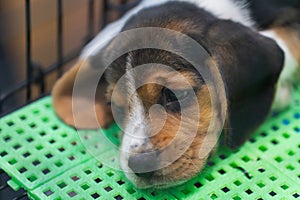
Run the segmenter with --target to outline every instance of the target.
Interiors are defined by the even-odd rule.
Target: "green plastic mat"
[[[79,133],[59,121],[53,111],[50,97],[44,98],[0,119],[0,167],[12,177],[8,184],[16,190],[22,187],[28,191],[28,196],[33,199],[114,199],[118,200],[123,199],[228,199],[300,199],[300,90],[294,96],[294,100],[291,108],[282,113],[273,114],[249,141],[238,150],[233,152],[221,146],[216,155],[208,162],[207,166],[199,176],[178,187],[161,190],[154,189],[140,190],[134,187],[124,176],[122,172],[110,168],[102,163],[110,163],[109,167],[118,164],[118,153],[108,148],[105,140],[98,139],[100,134],[104,134],[114,143],[118,144],[118,137],[116,133],[118,129],[115,125],[103,133],[99,131],[83,131]],[[94,155],[95,151],[99,153],[97,160],[90,153]],[[86,151],[86,145],[90,151]],[[82,134],[80,138],[78,134]]]

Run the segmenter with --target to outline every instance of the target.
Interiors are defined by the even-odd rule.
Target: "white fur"
[[[247,4],[243,2],[237,2],[230,0],[177,0],[180,1],[189,2],[194,4],[201,8],[202,8],[208,11],[213,14],[217,17],[221,19],[231,20],[235,22],[237,22],[249,27],[253,27],[254,23],[251,19],[249,10],[247,8]]]
[[[198,7],[202,8],[210,12],[216,16],[222,19],[231,20],[242,24],[249,27],[253,27],[254,24],[251,20],[249,10],[247,10],[247,6],[244,2],[238,3],[231,0],[143,0],[140,4],[131,10],[127,13],[120,19],[115,22],[110,24],[99,33],[84,49],[80,57],[83,59],[96,54],[108,44],[122,29],[127,21],[135,14],[141,10],[145,8],[149,8],[155,6],[161,5],[167,2],[174,1],[188,2],[193,4]]]
[[[292,84],[294,80],[290,79],[292,78],[294,73],[296,72],[298,63],[296,59],[295,59],[285,43],[282,39],[280,39],[274,31],[268,30],[269,31],[265,31],[259,32],[263,35],[274,40],[283,51],[285,60],[284,63],[284,67],[280,75],[279,80],[277,84],[277,88],[272,108],[274,109],[278,109],[280,110],[288,106],[291,102],[293,90],[293,88]]]
[[[126,65],[126,78],[128,86],[128,92],[130,95],[130,104],[135,106],[130,107],[129,119],[124,130],[124,134],[122,139],[122,143],[120,151],[120,155],[121,165],[127,176],[132,179],[135,178],[131,170],[128,166],[128,161],[130,154],[132,154],[134,150],[146,144],[149,149],[152,147],[150,142],[146,133],[147,131],[147,121],[145,115],[145,111],[143,105],[141,101],[136,93],[135,80],[135,76],[132,71],[130,56],[128,55]]]

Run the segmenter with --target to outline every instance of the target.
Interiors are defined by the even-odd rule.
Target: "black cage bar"
[[[100,24],[101,24],[100,29],[104,27],[111,19],[109,14],[111,11],[115,12],[119,16],[123,15],[127,11],[138,4],[141,0],[119,0],[117,4],[116,1],[112,2],[108,0],[88,0],[88,19],[87,26],[88,31],[87,35],[82,47],[78,49],[74,49],[72,52],[67,55],[63,56],[63,33],[64,29],[63,24],[64,13],[63,12],[64,0],[57,0],[57,51],[57,58],[56,62],[51,65],[46,67],[42,67],[38,64],[32,58],[32,41],[31,12],[32,0],[25,0],[25,15],[26,29],[24,33],[26,36],[26,67],[26,79],[13,86],[10,90],[0,93],[0,116],[2,116],[9,112],[15,108],[4,109],[4,104],[13,96],[20,93],[25,91],[25,102],[21,103],[24,105],[33,100],[32,95],[32,86],[34,85],[39,87],[39,96],[45,95],[45,80],[48,75],[53,72],[57,73],[58,79],[63,73],[63,66],[67,63],[76,58],[79,54],[83,46],[92,39],[99,30],[97,32],[94,27],[95,13],[95,1],[101,1],[102,14]],[[14,107],[21,106],[19,105],[15,105]]]

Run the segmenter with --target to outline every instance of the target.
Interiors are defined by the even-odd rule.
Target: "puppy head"
[[[213,117],[213,110],[219,116],[221,112],[217,107],[212,105],[211,96],[209,91],[212,87],[210,82],[205,82],[199,74],[193,70],[189,63],[167,51],[154,49],[144,49],[131,52],[125,56],[126,62],[125,61],[126,70],[125,75],[120,73],[119,66],[115,66],[108,69],[106,76],[108,83],[114,87],[109,87],[107,98],[111,99],[112,105],[117,108],[115,116],[123,116],[123,119],[118,120],[123,127],[123,131],[122,144],[120,150],[121,165],[128,178],[139,187],[144,188],[153,186],[160,187],[169,186],[180,183],[195,175],[201,170],[205,163],[207,158],[216,145],[216,139],[212,141],[205,141],[210,144],[203,145],[203,141],[208,137],[209,128]],[[120,75],[119,84],[115,82],[116,73]],[[205,148],[204,152],[200,153],[201,148]],[[126,113],[125,116],[118,113]],[[219,130],[214,126],[216,132]],[[171,64],[176,62],[176,66]],[[123,81],[121,76],[125,77]]]
[[[93,120],[88,120],[91,125],[86,127],[84,121],[90,118],[85,112],[78,112],[84,122],[80,124],[86,128],[97,127],[97,123],[106,125],[110,123],[112,115],[106,102],[111,102],[115,119],[122,127],[123,133],[120,150],[121,167],[128,178],[137,186],[142,188],[153,187],[167,187],[184,182],[199,173],[205,164],[210,154],[214,152],[218,133],[226,112],[225,143],[233,148],[242,144],[253,129],[261,123],[268,114],[274,94],[275,85],[282,66],[282,53],[275,43],[251,30],[233,22],[218,20],[205,12],[197,10],[192,12],[194,7],[189,8],[189,12],[182,17],[182,13],[187,11],[180,6],[175,8],[168,6],[160,11],[157,7],[154,12],[149,14],[150,10],[143,11],[144,15],[138,15],[125,26],[124,30],[147,27],[160,27],[170,29],[185,34],[204,47],[209,52],[209,56],[204,56],[198,51],[188,51],[193,55],[198,55],[199,65],[192,65],[193,60],[186,60],[178,53],[180,49],[192,49],[185,39],[176,38],[170,42],[168,34],[141,34],[137,36],[131,34],[124,40],[114,40],[98,54],[93,56],[83,67],[86,75],[79,81],[79,85],[85,86],[87,82],[100,79],[95,71],[104,71],[104,67],[109,65],[105,73],[105,77],[101,79],[106,85],[95,90],[96,101],[84,101],[89,103],[83,104],[82,110],[86,110],[90,103],[96,112]],[[69,94],[75,79],[73,74],[67,74],[58,83],[53,92],[54,105],[59,116],[63,119],[68,115],[73,120],[72,109],[64,110],[70,103],[71,99]],[[135,43],[142,44],[147,40],[148,48],[132,48],[124,52],[118,50]],[[164,16],[167,9],[172,11],[172,20]],[[75,99],[85,99],[85,92],[75,95]],[[156,42],[166,48],[162,49],[154,48]],[[120,56],[113,59],[109,59],[113,53]],[[225,90],[223,94],[220,86],[225,85]],[[138,66],[145,65],[142,70],[138,70]],[[207,75],[216,78],[206,79]],[[213,102],[214,98],[218,99],[217,103]],[[163,49],[174,49],[170,52]],[[114,62],[106,62],[107,59]],[[74,75],[78,72],[74,69]]]

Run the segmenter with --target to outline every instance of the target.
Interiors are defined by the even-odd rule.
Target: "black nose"
[[[158,164],[158,160],[157,153],[155,152],[150,152],[148,153],[140,153],[134,154],[130,156],[128,161],[128,165],[133,171],[137,176],[147,178],[151,177],[156,169]]]

